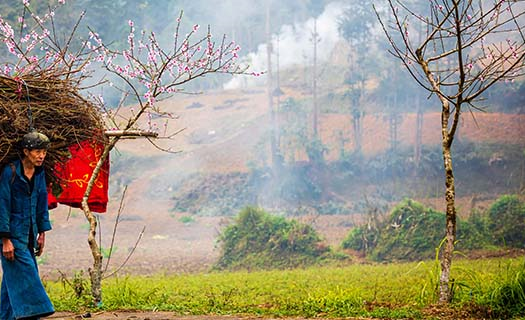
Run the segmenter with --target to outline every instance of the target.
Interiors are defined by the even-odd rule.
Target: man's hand
[[[3,255],[7,260],[12,261],[14,260],[14,252],[15,250],[13,245],[10,239],[8,238],[2,238],[2,243],[3,247],[2,252]]]
[[[40,232],[37,239],[37,243],[38,247],[36,252],[36,256],[40,256],[43,252],[45,244],[45,234],[44,232]]]

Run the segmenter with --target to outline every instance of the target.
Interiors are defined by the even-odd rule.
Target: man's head
[[[50,141],[47,136],[39,132],[35,131],[31,131],[23,136],[21,143],[21,147],[24,155],[33,165],[37,166],[41,166],[44,160],[47,153],[47,149]]]

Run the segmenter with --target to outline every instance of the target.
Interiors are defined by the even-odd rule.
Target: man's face
[[[40,166],[42,165],[47,154],[47,150],[45,149],[34,149],[30,150],[28,149],[24,149],[24,153],[29,161],[35,166]]]

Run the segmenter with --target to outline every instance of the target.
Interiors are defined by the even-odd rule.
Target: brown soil
[[[75,320],[85,319],[106,320],[114,319],[117,320],[121,319],[132,320],[241,320],[264,319],[268,320],[277,318],[273,318],[258,316],[239,316],[217,315],[195,316],[183,316],[177,315],[172,312],[153,312],[131,311],[111,311],[107,312],[102,312],[77,314],[66,312],[59,312],[46,319]],[[486,310],[475,308],[454,309],[445,306],[435,305],[422,310],[424,319],[459,320],[459,319],[466,320],[486,319],[488,314]],[[343,318],[346,320],[365,320],[373,318]],[[293,320],[307,320],[304,318],[294,317]],[[317,320],[328,320],[328,318],[322,318],[318,317]],[[382,307],[393,307],[395,306],[382,305]],[[376,307],[371,304],[370,307]],[[335,318],[329,318],[331,320]]]
[[[250,316],[206,315],[208,316],[183,316],[177,315],[171,312],[148,312],[126,311],[112,311],[110,312],[104,312],[77,314],[65,312],[57,313],[46,319],[75,320],[85,319],[106,320],[114,319],[117,320],[121,319],[132,320],[247,320],[264,319],[269,320],[278,318]],[[448,308],[441,306],[431,306],[422,311],[425,319],[458,320],[467,320],[486,319],[486,310],[459,310]],[[347,318],[344,320],[365,320],[373,318]],[[333,318],[318,318],[318,320],[338,320]],[[293,320],[307,320],[304,318],[294,317]]]
[[[172,140],[160,142],[162,146],[184,151],[174,155],[166,155],[144,140],[122,141],[118,146],[118,152],[140,155],[163,155],[162,162],[154,166],[146,167],[128,187],[124,210],[116,232],[115,243],[116,249],[110,262],[109,270],[113,270],[121,265],[133,249],[133,254],[122,271],[144,274],[159,272],[191,272],[207,270],[219,255],[215,245],[216,235],[229,220],[222,217],[196,217],[194,222],[187,224],[178,221],[185,213],[170,211],[172,204],[170,190],[155,191],[154,197],[148,191],[158,187],[152,182],[161,177],[177,176],[194,172],[231,172],[248,170],[247,164],[257,151],[256,145],[265,128],[267,110],[264,90],[256,90],[249,92],[225,92],[186,96],[182,98],[164,101],[162,107],[180,117],[172,125],[174,131],[187,128]],[[44,277],[54,278],[60,276],[58,270],[69,275],[77,270],[85,270],[90,266],[91,257],[87,242],[87,221],[80,210],[60,206],[52,212],[54,229],[47,237],[48,244],[41,265],[41,272]],[[525,115],[478,113],[475,118],[465,113],[459,133],[459,138],[480,141],[525,144]],[[308,216],[300,218],[312,224],[326,239],[329,245],[339,245],[351,227],[360,222],[356,216]],[[363,149],[366,153],[372,154],[388,147],[388,120],[380,113],[365,116]],[[347,115],[325,114],[321,117],[320,130],[323,141],[330,146],[329,158],[336,158],[339,146],[338,131],[351,138],[351,120]],[[110,202],[108,212],[100,215],[101,223],[102,247],[109,248],[121,195],[116,195]],[[424,119],[423,142],[427,144],[438,144],[440,140],[439,113],[427,113]],[[404,114],[398,139],[409,146],[414,140],[415,114]],[[484,208],[495,196],[458,198],[458,206]],[[443,198],[422,200],[425,204],[441,210],[444,206]],[[146,228],[135,251],[135,245],[143,228]],[[349,149],[353,148],[351,140],[344,146]],[[284,90],[290,95],[297,95],[292,90]]]

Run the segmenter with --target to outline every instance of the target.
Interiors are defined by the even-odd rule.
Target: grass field
[[[282,317],[363,317],[396,318],[443,318],[442,310],[436,306],[436,291],[440,264],[434,260],[416,263],[338,265],[281,271],[232,272],[142,276],[127,275],[106,279],[103,284],[103,304],[96,309],[106,310],[128,310],[171,311],[180,315],[218,315],[225,314]],[[460,314],[503,317],[518,316],[525,310],[523,282],[525,268],[524,257],[516,258],[497,258],[473,260],[458,259],[453,263],[454,299],[448,311],[453,319]],[[57,311],[77,311],[90,310],[88,281],[79,277],[67,281],[45,283]],[[515,299],[509,302],[509,296]]]

